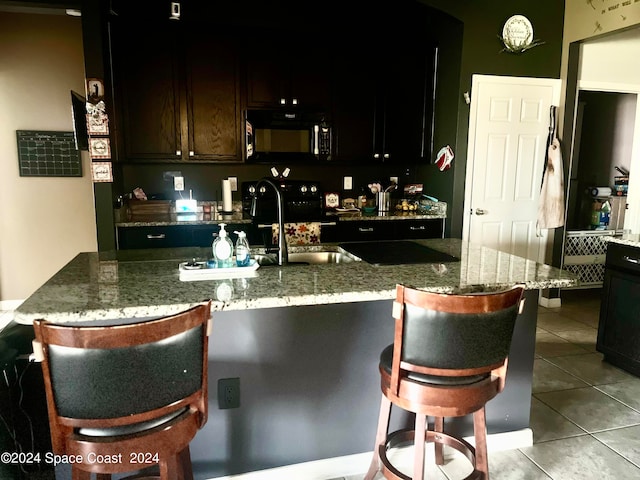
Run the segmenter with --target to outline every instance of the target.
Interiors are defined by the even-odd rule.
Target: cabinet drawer
[[[443,219],[434,219],[432,220],[417,221],[415,220],[399,221],[395,222],[395,239],[416,239],[439,238],[443,236]]]
[[[612,242],[609,242],[607,246],[606,263],[605,262],[606,268],[622,269],[633,273],[640,274],[640,248],[625,245]]]
[[[339,222],[339,236],[341,241],[356,241],[379,240],[389,240],[394,238],[394,226],[392,221],[347,221],[343,222]]]
[[[190,234],[184,227],[176,226],[151,226],[147,227],[130,227],[118,228],[118,249],[155,248],[181,247],[190,245]]]

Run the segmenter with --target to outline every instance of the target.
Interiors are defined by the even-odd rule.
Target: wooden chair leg
[[[391,401],[382,395],[377,431],[372,460],[368,471],[363,480],[373,480],[380,469],[379,447],[385,444],[388,432],[388,428],[391,410]]]
[[[424,476],[425,441],[426,433],[426,415],[416,414],[414,436],[414,472],[412,480],[423,480]]]
[[[444,465],[443,444],[435,442],[435,461],[436,465]],[[444,417],[435,417],[434,428],[434,432],[444,433]]]
[[[82,470],[74,466],[72,466],[72,480],[90,480],[91,478],[91,473],[87,471]]]
[[[489,480],[488,457],[487,452],[486,429],[486,424],[485,409],[483,406],[482,408],[473,413],[475,445],[476,463],[475,469],[483,473],[483,480]]]
[[[178,455],[178,460],[181,471],[185,480],[193,480],[193,476],[192,465],[190,455],[190,450],[188,444]]]

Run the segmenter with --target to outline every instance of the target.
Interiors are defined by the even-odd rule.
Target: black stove
[[[279,186],[283,198],[284,208],[284,220],[288,222],[321,220],[323,213],[323,196],[320,185],[317,181],[313,181],[282,179],[270,179]],[[255,220],[263,222],[277,222],[276,195],[271,185],[261,185],[260,191],[256,193],[256,185],[258,181],[242,182],[241,186],[243,209],[244,213],[249,215],[252,200],[257,194],[258,200]]]

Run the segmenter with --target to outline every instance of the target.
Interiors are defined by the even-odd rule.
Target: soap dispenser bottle
[[[236,265],[239,267],[244,267],[250,265],[250,251],[249,244],[244,231],[234,231],[238,235],[235,248],[236,256]]]
[[[225,229],[226,224],[220,223],[220,230],[212,245],[213,255],[218,268],[227,268],[233,266],[232,256],[233,254],[233,244],[228,235]]]

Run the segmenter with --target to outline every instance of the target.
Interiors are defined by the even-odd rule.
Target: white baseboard
[[[299,479],[312,480],[320,480],[339,479],[346,476],[364,474],[368,469],[372,455],[371,451],[363,453],[308,462],[241,474],[214,478],[209,480],[295,480]],[[487,435],[487,448],[489,452],[529,447],[533,445],[533,431],[528,428],[523,430]],[[467,437],[465,440],[474,445],[473,437]],[[412,448],[408,446],[397,450]]]
[[[24,300],[2,300],[4,301],[0,301],[0,311],[10,311],[14,310],[24,302]]]
[[[547,308],[557,308],[561,307],[561,298],[548,298],[541,295],[539,297],[539,305],[544,307]]]

